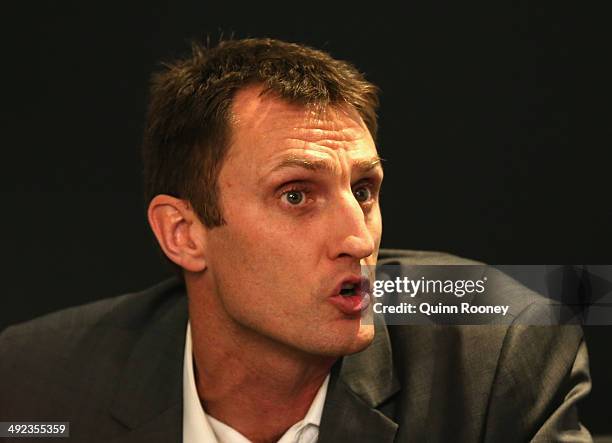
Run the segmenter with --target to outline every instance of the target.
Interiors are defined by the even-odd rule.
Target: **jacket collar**
[[[401,389],[395,373],[392,359],[391,344],[387,329],[380,317],[375,317],[376,334],[373,343],[362,352],[342,358],[333,368],[320,427],[319,443],[343,441],[357,441],[365,443],[376,443],[392,442],[399,426],[377,409]]]
[[[143,329],[136,341],[131,354],[118,381],[116,393],[111,408],[111,415],[132,431],[115,441],[145,442],[155,442],[182,441],[182,378],[185,337],[188,316],[187,301],[183,285],[176,279],[171,279],[152,289],[159,300],[160,305],[140,315],[144,317],[151,316],[155,319],[143,320]]]

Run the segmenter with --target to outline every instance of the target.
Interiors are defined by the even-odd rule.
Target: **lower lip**
[[[370,300],[369,294],[365,293],[363,294],[348,296],[336,295],[329,298],[330,302],[339,309],[342,313],[349,315],[354,315],[359,314],[369,306]]]

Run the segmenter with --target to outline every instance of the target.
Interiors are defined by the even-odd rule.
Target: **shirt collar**
[[[189,321],[187,327],[185,345],[183,373],[183,443],[188,443],[207,442],[216,443],[217,439],[212,429],[200,402],[196,387],[193,366],[191,333]]]
[[[219,434],[221,441],[240,441],[249,442],[246,438],[230,427],[205,413],[201,405],[197,391],[193,367],[192,346],[190,323],[188,321],[187,325],[185,345],[183,373],[183,443],[210,442],[218,442],[217,435]],[[328,374],[318,391],[309,409],[303,419],[289,428],[279,441],[281,443],[315,441],[318,435],[318,431],[326,398],[330,375]]]

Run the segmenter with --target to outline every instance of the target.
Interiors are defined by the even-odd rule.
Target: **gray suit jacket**
[[[590,391],[587,352],[579,326],[541,327],[491,325],[477,326],[377,326],[376,339],[366,351],[339,360],[332,371],[320,429],[319,442],[471,442],[590,441],[589,433],[579,423],[575,404]],[[71,442],[180,442],[182,438],[182,370],[185,333],[188,314],[184,287],[176,280],[170,280],[144,291],[65,310],[6,330],[0,336],[0,421],[71,421]],[[379,263],[415,264],[469,263],[447,255],[406,251],[381,251]],[[537,313],[536,295],[508,279],[498,292],[515,300],[512,314],[518,320]]]

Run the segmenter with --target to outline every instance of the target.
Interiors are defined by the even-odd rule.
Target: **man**
[[[268,39],[226,41],[213,48],[195,47],[192,57],[175,63],[154,77],[144,147],[145,179],[149,222],[160,247],[181,276],[149,290],[69,310],[6,330],[0,339],[0,421],[70,421],[73,441],[116,441],[327,442],[588,440],[589,434],[578,422],[575,405],[590,389],[585,347],[579,328],[387,326],[363,321],[362,313],[371,310],[361,274],[362,266],[383,263],[462,263],[445,255],[378,250],[382,231],[379,196],[383,173],[375,145],[377,90],[352,66],[310,48]],[[533,313],[535,307],[526,301],[515,314],[517,319]]]

